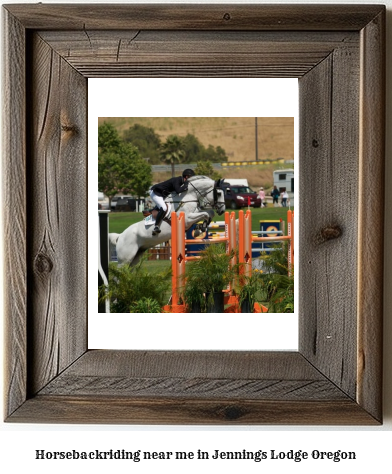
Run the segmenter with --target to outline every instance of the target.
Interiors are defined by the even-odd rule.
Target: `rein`
[[[211,187],[213,188],[207,190],[204,194],[200,193],[200,191],[194,186],[192,182],[189,182],[189,183],[200,197],[197,201],[186,201],[189,202],[199,202],[199,203],[202,207],[206,205],[206,202],[211,205],[207,199],[204,198],[209,194],[208,193],[214,190],[214,187]],[[213,205],[215,206],[217,203],[214,195],[214,200]],[[200,202],[201,199],[206,199],[202,205]]]

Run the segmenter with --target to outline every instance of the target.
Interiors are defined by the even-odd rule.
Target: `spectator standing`
[[[276,186],[274,186],[273,191],[272,189],[271,195],[273,199],[273,205],[278,205],[278,201],[280,196],[280,193]]]
[[[260,187],[259,191],[259,195],[261,200],[261,207],[265,207],[265,192],[263,187]]]
[[[282,205],[283,207],[287,207],[287,205],[288,197],[289,197],[287,192],[286,189],[282,192],[281,197],[282,195]]]

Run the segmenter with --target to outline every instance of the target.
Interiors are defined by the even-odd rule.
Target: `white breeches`
[[[163,197],[161,196],[156,195],[152,190],[149,191],[150,195],[150,196],[154,202],[158,207],[158,208],[162,208],[165,212],[168,209]]]

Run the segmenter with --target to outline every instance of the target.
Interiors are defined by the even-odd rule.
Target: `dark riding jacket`
[[[165,197],[174,191],[178,194],[185,192],[188,188],[188,184],[184,181],[182,176],[174,177],[170,179],[160,183],[156,184],[151,188],[156,195],[160,196]]]

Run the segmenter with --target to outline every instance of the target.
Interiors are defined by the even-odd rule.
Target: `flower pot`
[[[246,299],[242,301],[241,306],[241,313],[253,313],[253,309],[251,303],[248,299]]]
[[[201,306],[200,302],[192,302],[190,309],[190,313],[201,313]]]
[[[207,308],[206,312],[209,313],[223,313],[224,311],[224,294],[221,290],[220,292],[214,292],[213,295],[213,301],[211,301],[211,294],[209,293],[206,294],[206,298]]]

